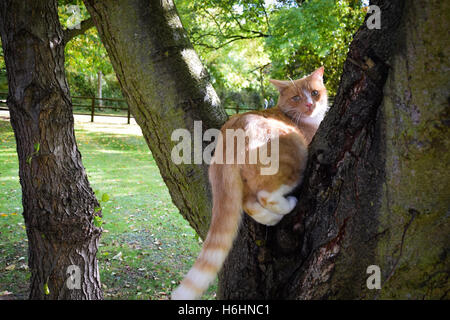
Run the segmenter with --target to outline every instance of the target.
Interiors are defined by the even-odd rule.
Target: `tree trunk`
[[[449,285],[449,237],[448,200],[449,180],[448,176],[449,150],[449,70],[447,25],[449,8],[448,2],[418,0],[411,1],[373,1],[381,10],[381,30],[369,30],[364,24],[357,33],[350,48],[335,103],[327,115],[310,147],[309,162],[304,182],[298,194],[300,198],[296,212],[283,219],[279,226],[266,228],[246,218],[237,241],[220,276],[219,297],[227,299],[360,299],[387,298],[414,299],[448,299]],[[367,288],[367,269],[372,264],[381,268],[381,290]]]
[[[205,163],[176,165],[171,159],[172,148],[179,142],[170,140],[174,129],[187,129],[193,134],[195,121],[202,121],[202,133],[209,128],[219,128],[226,121],[227,117],[211,84],[207,72],[201,63],[190,42],[178,16],[173,0],[140,0],[120,1],[108,0],[104,1],[84,0],[85,4],[95,23],[113,65],[124,95],[154,157],[174,203],[201,237],[206,236],[211,213],[211,197]]]
[[[87,178],[75,140],[71,100],[64,70],[64,50],[63,33],[59,21],[56,1],[35,0],[31,1],[14,0],[0,2],[0,28],[9,84],[8,106],[10,111],[11,123],[15,134],[19,163],[19,173],[22,190],[23,211],[28,239],[29,265],[31,273],[31,286],[30,299],[101,299],[102,297],[96,253],[101,230],[93,225],[94,208],[99,206]],[[74,276],[68,281],[70,275]]]

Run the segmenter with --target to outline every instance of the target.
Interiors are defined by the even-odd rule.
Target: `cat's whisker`
[[[302,114],[301,112],[297,112],[296,111],[294,120],[296,123],[300,123],[301,118]]]
[[[299,112],[296,110],[290,110],[285,113],[296,123],[299,123],[300,120],[303,114],[304,113]]]

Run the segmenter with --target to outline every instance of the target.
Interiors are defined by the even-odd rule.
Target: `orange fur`
[[[209,173],[213,196],[213,204],[211,225],[201,252],[194,265],[180,285],[172,294],[172,299],[192,299],[199,298],[216,276],[232,247],[241,219],[242,209],[259,222],[273,226],[295,207],[296,198],[285,196],[300,184],[307,160],[307,146],[311,141],[326,111],[327,95],[322,79],[323,66],[307,77],[294,81],[270,80],[281,92],[276,108],[260,111],[255,111],[233,116],[223,125]],[[259,161],[250,165],[249,157],[251,150],[271,146],[275,135],[279,140],[278,171],[272,175],[260,175],[261,169],[266,166]],[[226,140],[226,129],[242,130],[246,133],[245,150],[238,150],[236,143],[234,149],[234,162],[229,164],[213,163],[221,152],[225,155],[226,146],[233,142]],[[245,163],[237,163],[237,152],[245,152]]]

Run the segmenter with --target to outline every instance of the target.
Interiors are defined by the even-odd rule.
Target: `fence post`
[[[237,104],[236,108],[236,112],[238,115],[239,111],[239,104]]]
[[[94,122],[95,105],[95,98],[91,98],[92,101],[91,106],[91,122]]]
[[[128,103],[127,104],[127,124],[130,124],[130,107]]]
[[[102,72],[100,71],[98,71],[98,81],[97,96],[100,98],[99,103],[100,109],[103,105],[103,100],[101,100],[102,96]]]

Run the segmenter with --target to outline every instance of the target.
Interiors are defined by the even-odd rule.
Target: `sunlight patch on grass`
[[[171,200],[170,195],[162,179],[157,166],[142,136],[136,133],[136,129],[127,131],[126,125],[75,122],[75,130],[77,141],[91,186],[100,201],[105,192],[110,199],[102,204],[102,219],[104,232],[101,239],[98,254],[99,265],[103,290],[106,299],[169,299],[171,290],[176,286],[193,263],[200,250],[200,244],[196,237],[195,232],[181,216]],[[18,177],[17,155],[10,152],[15,149],[15,141],[10,124],[6,121],[0,121],[0,212],[7,215],[0,217],[0,292],[7,290],[17,298],[26,298],[28,294],[28,282],[30,274],[26,267],[28,262],[26,233],[22,214],[21,189]],[[209,289],[205,298],[210,299],[214,298],[216,285]],[[14,263],[14,270],[4,270]]]
[[[113,117],[103,117],[100,119],[94,120],[94,123],[89,122],[75,121],[75,127],[79,130],[83,130],[89,132],[96,132],[112,134],[117,134],[138,136],[142,136],[142,132],[140,128],[137,124],[129,124],[117,123],[117,119]],[[75,116],[75,120],[79,119],[79,116]],[[119,118],[123,123],[123,118]],[[102,122],[100,121],[108,121],[108,123]]]

